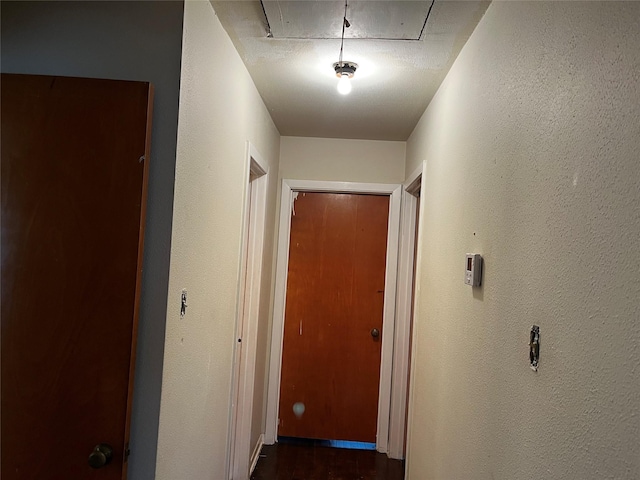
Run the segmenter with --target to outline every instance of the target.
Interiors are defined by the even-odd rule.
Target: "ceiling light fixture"
[[[353,77],[357,67],[357,64],[350,62],[338,62],[333,65],[336,73],[336,75],[339,79],[337,87],[338,92],[344,95],[350,93],[352,88],[350,80]]]
[[[352,88],[351,85],[350,80],[354,75],[358,65],[352,62],[347,62],[343,61],[343,48],[344,44],[345,28],[349,28],[351,26],[346,17],[347,12],[348,0],[345,0],[345,10],[343,18],[340,53],[339,56],[339,61],[333,64],[336,75],[339,79],[337,88],[338,92],[344,95],[350,93]]]

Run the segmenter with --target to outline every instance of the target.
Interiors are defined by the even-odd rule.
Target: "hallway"
[[[75,459],[88,468],[87,458],[96,442],[117,441],[121,460],[128,444],[128,480],[222,479],[229,480],[426,479],[529,480],[540,469],[544,478],[568,480],[608,478],[640,480],[640,207],[640,1],[484,1],[476,14],[464,14],[473,2],[437,0],[419,40],[374,40],[379,62],[361,52],[370,40],[346,38],[346,60],[359,64],[350,97],[335,91],[344,8],[332,17],[334,34],[315,49],[311,39],[286,40],[270,37],[265,22],[248,23],[249,14],[264,17],[262,3],[276,11],[279,4],[337,4],[341,2],[209,1],[171,0],[123,2],[75,1],[0,1],[1,73],[149,82],[154,90],[150,158],[135,153],[131,162],[149,161],[146,221],[136,248],[143,248],[139,292],[135,377],[124,424],[126,438],[110,440],[111,432],[88,432]],[[395,357],[388,375],[410,381],[409,402],[394,401],[408,409],[408,432],[393,433],[407,445],[405,466],[374,452],[272,444],[278,435],[278,326],[276,272],[287,256],[278,254],[279,235],[293,215],[295,202],[282,202],[284,182],[396,185],[404,198],[415,172],[421,175],[419,230],[413,250],[416,258],[409,372],[395,372]],[[258,309],[250,329],[242,329],[244,270],[249,216],[252,150],[265,161],[264,231]],[[104,265],[89,272],[70,305],[86,305],[93,289],[105,292],[105,302],[125,294],[120,285],[106,282],[100,268],[121,268],[107,248],[93,251]],[[70,270],[59,249],[65,242],[56,226],[32,253],[60,260],[47,276]],[[482,255],[481,285],[473,287],[464,283],[466,255]],[[95,364],[91,384],[80,382],[69,393],[103,392],[112,388]],[[539,330],[539,369],[529,366],[531,326]],[[380,126],[394,118],[413,121],[405,136]],[[70,424],[78,418],[69,403],[56,400],[63,407],[53,420]],[[443,34],[437,23],[464,25],[466,40]],[[222,12],[238,6],[236,34],[224,28]],[[92,239],[114,226],[102,218],[96,230],[85,228],[77,234]],[[74,332],[58,345],[87,349]],[[399,79],[422,92],[417,102],[407,103],[408,92]],[[396,118],[382,107],[382,102],[405,107]],[[253,380],[240,384],[239,366],[254,372]],[[240,411],[233,399],[242,386],[246,408]],[[107,177],[130,181],[114,164]],[[438,56],[420,53],[426,42],[436,45]],[[276,90],[284,95],[281,104],[265,101]],[[427,3],[383,1],[378,11],[395,5]],[[324,100],[329,113],[306,110]],[[292,61],[304,52],[307,62],[296,68]],[[301,132],[292,128],[313,123],[320,127]],[[427,77],[443,80],[437,88],[428,87]],[[251,351],[251,360],[241,363],[241,350]],[[78,187],[95,188],[78,175]],[[11,126],[4,122],[1,137],[7,138]],[[348,12],[355,32],[361,22]],[[66,162],[50,166],[73,172]],[[257,80],[272,79],[261,92]],[[399,19],[385,14],[380,25]],[[374,111],[366,115],[356,114],[364,106]],[[385,428],[380,445],[389,445]],[[33,362],[52,363],[42,355]],[[403,312],[389,302],[389,312]]]
[[[388,459],[387,455],[370,450],[354,450],[311,445],[278,443],[278,444],[264,446],[251,480],[404,480],[404,461]]]

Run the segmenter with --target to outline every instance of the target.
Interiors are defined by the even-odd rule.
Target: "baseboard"
[[[254,471],[255,469],[260,456],[260,453],[262,449],[264,442],[264,434],[261,434],[259,437],[255,447],[252,454],[251,459],[250,476]]]

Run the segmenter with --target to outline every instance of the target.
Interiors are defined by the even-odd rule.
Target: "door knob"
[[[373,328],[370,333],[373,338],[378,338],[380,334],[379,330],[377,328]]]
[[[89,464],[92,468],[99,468],[103,467],[111,462],[113,454],[113,449],[110,445],[102,443],[94,447],[93,451],[90,455],[88,460]]]

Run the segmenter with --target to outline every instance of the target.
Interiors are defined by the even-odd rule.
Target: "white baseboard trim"
[[[259,459],[261,450],[264,444],[264,434],[261,434],[259,437],[255,447],[252,454],[251,459],[250,475],[253,473],[256,467],[257,463]]]

